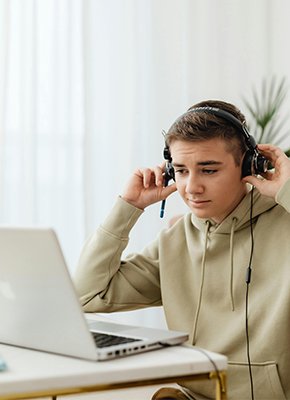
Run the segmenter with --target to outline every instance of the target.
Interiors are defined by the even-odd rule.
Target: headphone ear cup
[[[253,161],[254,155],[253,151],[248,149],[245,154],[243,159],[241,171],[241,176],[242,178],[247,176],[252,175],[253,168]]]
[[[268,160],[262,155],[259,152],[255,151],[248,149],[250,150],[247,150],[244,156],[242,164],[242,178],[246,176],[252,175],[255,174],[257,175],[265,173],[268,170],[269,166],[269,160]]]
[[[175,172],[171,162],[167,162],[166,167],[166,174],[168,181],[172,179],[173,180],[175,181]]]
[[[174,169],[172,163],[172,159],[169,147],[167,145],[164,147],[163,154],[164,158],[166,161],[166,166],[165,174],[166,186],[171,179],[175,180],[175,174]]]
[[[266,173],[270,166],[270,164],[269,160],[259,153],[257,153],[254,157],[254,163],[255,173],[260,175],[264,173]]]

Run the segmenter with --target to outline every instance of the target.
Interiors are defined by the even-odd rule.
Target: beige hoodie
[[[221,223],[217,225],[213,221],[200,219],[189,213],[171,228],[161,232],[157,239],[140,254],[133,254],[121,261],[122,253],[128,242],[129,232],[143,212],[119,198],[105,222],[85,244],[75,276],[75,283],[85,312],[108,312],[133,309],[157,305],[163,305],[169,328],[190,332],[190,343],[206,349],[224,354],[229,357],[228,382],[228,398],[237,400],[250,399],[250,384],[247,360],[245,325],[246,271],[249,264],[251,245],[250,222],[250,192],[232,213]],[[249,289],[249,336],[255,399],[260,400],[290,399],[290,247],[288,242],[290,235],[290,179],[277,195],[276,202],[254,191],[253,221],[254,249],[252,264],[252,277]],[[211,399],[215,396],[211,383],[186,382],[184,386]]]

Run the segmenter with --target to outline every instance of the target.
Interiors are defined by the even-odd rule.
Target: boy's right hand
[[[171,194],[176,191],[176,184],[174,183],[169,186],[164,187],[164,171],[165,163],[160,166],[156,166],[155,168],[142,168],[136,170],[128,182],[126,187],[121,197],[126,201],[136,207],[143,210],[148,206],[157,202],[161,201],[165,199]]]

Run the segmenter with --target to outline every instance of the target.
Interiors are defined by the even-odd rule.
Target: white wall
[[[85,13],[88,17],[86,27],[86,61],[89,103],[93,110],[89,110],[87,117],[87,130],[92,134],[88,136],[87,143],[90,150],[87,162],[90,167],[86,172],[88,180],[86,232],[91,232],[109,210],[116,195],[120,193],[129,173],[137,166],[154,165],[161,162],[163,145],[161,129],[167,129],[175,118],[196,102],[210,98],[217,98],[233,102],[245,112],[242,96],[251,98],[252,86],[259,88],[263,78],[289,76],[290,66],[290,56],[285,46],[290,33],[287,21],[290,11],[290,3],[286,0],[245,0],[241,1],[223,0],[168,0],[89,1]],[[183,207],[178,198],[168,200],[165,221],[159,221],[159,204],[148,210],[134,230],[128,251],[142,248],[162,227],[166,226],[168,219]],[[107,161],[113,153],[114,170],[103,176],[98,174],[98,164],[108,167]],[[96,181],[101,185],[92,185]]]

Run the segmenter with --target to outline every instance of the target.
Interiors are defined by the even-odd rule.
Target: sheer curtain
[[[160,130],[168,128],[175,118],[195,102],[208,98],[219,98],[233,102],[243,110],[242,96],[248,96],[253,84],[259,85],[264,76],[275,75],[289,77],[290,57],[283,47],[290,30],[287,19],[290,9],[288,0],[246,0],[242,2],[199,0],[0,0],[0,223],[18,225],[45,225],[54,227],[59,236],[70,270],[74,270],[84,240],[105,217],[132,171],[138,166],[154,166],[162,161],[163,139]],[[170,217],[185,210],[177,195],[173,195],[167,202],[166,217],[161,221],[159,217],[159,204],[147,209],[134,231],[127,252],[140,249],[162,229],[166,228]]]
[[[82,2],[73,0],[61,1],[10,0],[1,2],[1,105],[0,220],[1,224],[53,226],[59,235],[70,261],[74,259],[84,236],[83,179],[84,91],[83,85]]]

